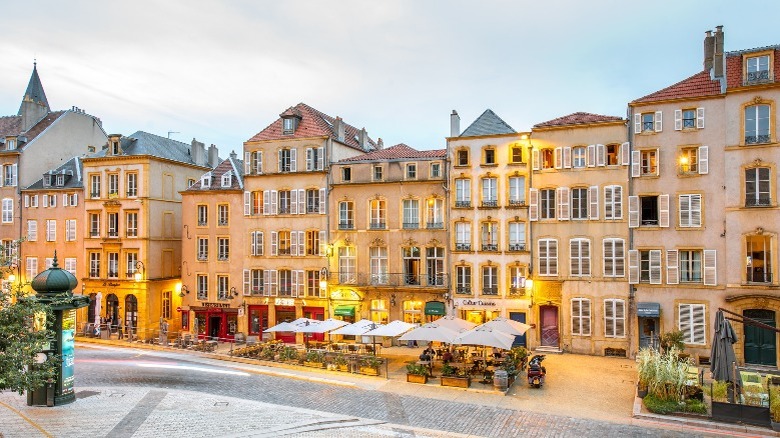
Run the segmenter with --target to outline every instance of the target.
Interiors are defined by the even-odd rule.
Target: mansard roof
[[[138,131],[128,136],[122,136],[120,142],[121,156],[142,155],[146,155],[170,160],[188,164],[199,165],[193,161],[190,150],[190,145],[178,141],[142,131]],[[89,158],[97,158],[109,156],[107,147],[100,151],[87,157]]]
[[[79,157],[73,157],[57,168],[48,171],[43,174],[58,175],[62,174],[66,176],[65,181],[63,186],[55,186],[52,182],[49,186],[45,186],[43,177],[27,187],[26,190],[55,189],[62,189],[83,188],[83,181],[82,176],[83,164]]]

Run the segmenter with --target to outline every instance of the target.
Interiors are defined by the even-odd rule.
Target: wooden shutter
[[[591,255],[590,250],[590,240],[586,239],[582,239],[581,242],[580,254],[582,259],[581,268],[581,276],[591,276],[591,268],[590,259]]]
[[[628,196],[628,214],[629,228],[634,228],[639,227],[640,218],[639,209],[640,204],[638,196]]]
[[[28,195],[24,195],[24,207],[26,207],[26,208],[30,206],[30,196]],[[67,196],[66,194],[65,196]]]
[[[641,174],[641,152],[637,150],[631,152],[631,177],[639,177]]]
[[[558,220],[569,220],[570,214],[570,201],[569,199],[570,191],[568,187],[560,187],[556,189],[557,206],[558,208],[557,214]]]
[[[570,147],[567,147],[563,148],[563,168],[567,168],[567,169],[572,167],[572,148]]]
[[[590,220],[599,220],[599,186],[590,186],[588,192],[589,210],[588,212]]]
[[[267,215],[271,214],[271,207],[270,200],[271,202],[270,194],[270,190],[264,190],[263,193],[263,215]]]
[[[277,296],[278,294],[278,271],[276,270],[268,270],[270,271],[265,271],[270,274],[269,282],[268,283],[270,287],[270,295],[273,296]]]
[[[573,335],[583,335],[582,330],[582,315],[581,304],[583,299],[579,298],[575,298],[571,300],[571,321],[572,327],[571,331]]]
[[[62,205],[65,207],[69,206],[69,201],[68,194],[63,194],[62,199]]]
[[[691,343],[693,338],[692,321],[692,311],[693,305],[689,304],[679,304],[678,311],[678,325],[679,329],[685,336],[683,341],[686,343]]]
[[[257,251],[255,233],[254,231],[250,233],[251,251],[251,255],[256,256],[258,255]]]
[[[640,276],[639,275],[639,250],[629,250],[628,253],[629,275],[629,284],[638,284]]]
[[[555,239],[549,239],[548,242],[547,252],[548,258],[548,272],[550,275],[557,276],[558,274],[558,258],[557,245],[558,241]]]
[[[700,146],[698,149],[698,174],[708,174],[708,146]]]
[[[78,193],[75,193],[73,196],[73,201],[72,206],[77,206],[78,204]]]
[[[586,160],[587,162],[587,167],[595,167],[596,165],[596,145],[588,145],[587,148]]]
[[[263,152],[261,151],[257,151],[255,152],[257,159],[257,165],[256,170],[255,170],[257,174],[262,174],[263,164]]]
[[[327,250],[326,233],[324,230],[320,230],[322,231],[319,231],[319,255],[322,256],[326,256],[327,254]]]
[[[540,170],[540,161],[539,150],[533,148],[532,153],[532,169],[535,170]]]
[[[306,204],[307,201],[306,196],[306,190],[304,189],[298,189],[298,214],[305,214],[307,213]]]
[[[691,222],[690,195],[679,195],[678,202],[678,222],[680,227],[687,227],[691,226]]]
[[[641,114],[634,114],[634,134],[638,134],[642,132]]]
[[[692,319],[691,323],[692,327],[692,334],[693,338],[692,340],[694,344],[706,344],[706,339],[705,335],[706,331],[706,322],[705,305],[693,305],[691,309],[692,311]]]
[[[305,238],[305,231],[298,231],[297,236],[298,234],[298,255],[300,256],[304,256],[306,255]]]
[[[569,255],[570,265],[570,269],[569,276],[582,276],[582,267],[581,260],[582,256],[581,249],[581,239],[570,239],[570,251]]]
[[[320,188],[319,191],[319,213],[321,214],[325,214],[326,212],[326,189],[324,188]]]
[[[615,321],[615,337],[625,337],[625,300],[614,300],[614,306],[615,311],[614,315]]]
[[[669,194],[659,195],[658,199],[659,211],[659,227],[669,227],[670,223],[670,213]]]
[[[275,231],[271,231],[271,255],[278,255],[278,233]]]
[[[249,269],[244,269],[243,272],[243,295],[246,296],[251,295],[251,273]]]
[[[557,169],[561,169],[563,164],[562,153],[562,148],[557,146],[554,150],[554,167]]]
[[[48,204],[49,196],[47,195],[43,195],[43,207],[47,207],[49,206]]]
[[[313,152],[312,148],[306,148],[306,170],[309,171],[313,170],[313,158],[312,156]]]
[[[682,118],[682,110],[678,109],[674,110],[674,129],[678,131],[682,130],[682,123],[683,125]]]
[[[244,191],[244,215],[248,217],[251,213],[251,192],[247,191]]]
[[[271,275],[272,271],[270,270],[265,270],[263,273],[263,296],[270,296],[271,294],[271,286],[272,284],[271,279]]]
[[[622,143],[620,148],[621,164],[626,166],[630,165],[631,152],[630,148],[630,144],[629,142],[626,142]]]
[[[318,151],[317,152],[317,160],[315,163],[317,171],[318,170],[323,170],[324,168],[324,148],[321,147],[314,150]]]
[[[716,250],[703,250],[704,280],[704,285],[713,286],[717,286],[717,277]]]
[[[656,111],[655,114],[654,118],[655,126],[655,132],[661,132],[662,130],[662,111]]]
[[[678,250],[667,250],[666,258],[667,272],[667,284],[679,284],[679,255]]]
[[[613,213],[614,214],[613,218],[618,220],[622,218],[622,186],[618,185],[612,185],[613,197],[613,204],[614,202]]]
[[[289,191],[290,195],[290,199],[289,212],[291,214],[297,215],[298,213],[298,191],[295,189],[293,189]]]
[[[661,250],[649,250],[650,264],[650,284],[661,284]]]
[[[699,130],[704,128],[704,113],[705,111],[703,107],[699,107],[696,111],[697,118],[696,122],[696,126]]]
[[[296,231],[290,231],[290,254],[291,256],[295,256],[302,255],[302,251],[300,251],[298,237],[298,232]]]
[[[596,164],[601,167],[605,166],[606,156],[605,146],[602,144],[597,144],[596,147]]]
[[[614,313],[615,300],[611,300],[607,299],[609,300],[604,300],[604,309],[605,337],[614,337],[615,331],[615,311]]]
[[[614,203],[612,186],[605,186],[604,189],[605,220],[614,219]]]
[[[590,299],[582,299],[581,302],[581,313],[580,313],[582,321],[582,334],[586,336],[591,335],[591,323],[590,325],[591,317],[591,312]]]
[[[302,271],[295,270],[291,270],[291,296],[294,298],[299,296],[299,273]]]
[[[244,171],[245,175],[248,175],[252,173],[251,164],[251,153],[249,152],[245,152],[244,157]]]
[[[698,227],[702,226],[701,203],[701,199],[702,195],[697,194],[695,195],[690,195],[690,221],[692,227]]]
[[[270,193],[270,214],[274,215],[278,215],[278,192],[275,190],[271,190]]]
[[[529,211],[528,213],[530,221],[538,221],[539,196],[538,189],[530,188],[529,191]]]
[[[297,149],[291,147],[290,152],[290,171],[293,172],[297,172]]]

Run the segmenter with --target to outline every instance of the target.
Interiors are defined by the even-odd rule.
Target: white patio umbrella
[[[394,321],[382,326],[364,333],[363,335],[368,336],[374,336],[393,337],[401,335],[418,326],[417,325],[398,320],[394,320]]]
[[[266,332],[293,332],[301,326],[314,324],[319,322],[319,321],[307,318],[299,318],[291,322],[283,322],[275,325],[263,331]]]
[[[459,333],[466,329],[456,329],[440,325],[436,321],[411,330],[398,339],[402,341],[426,341],[430,342],[434,341],[452,343]]]
[[[344,321],[330,318],[323,321],[318,321],[312,322],[308,324],[299,325],[294,331],[300,333],[325,333],[339,328],[349,324]]]
[[[457,331],[468,330],[473,328],[478,325],[476,324],[454,316],[445,316],[432,322],[441,326],[452,329]]]
[[[352,324],[346,325],[330,332],[331,334],[340,335],[351,335],[356,336],[363,335],[367,332],[374,329],[378,328],[383,325],[366,319],[363,319]]]
[[[485,346],[494,347],[508,350],[511,349],[516,336],[488,327],[478,327],[471,330],[465,331],[457,335],[452,342],[453,344]]]
[[[493,329],[512,335],[522,335],[532,327],[530,325],[509,319],[502,317],[497,317],[475,328],[488,328]]]

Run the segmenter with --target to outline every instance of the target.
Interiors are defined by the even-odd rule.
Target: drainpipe
[[[634,322],[638,324],[638,320],[636,310],[637,307],[635,293],[635,285],[628,283],[628,289],[629,305],[628,312],[629,324],[626,325],[627,331],[626,336],[629,341],[628,350],[628,356],[631,358],[635,357],[635,342],[632,337]],[[627,109],[627,134],[629,145],[629,157],[631,159],[634,145],[633,138],[634,134],[633,129],[633,118],[634,112],[632,107],[628,104]],[[629,158],[629,164],[627,170],[628,191],[628,196],[633,195],[633,179],[631,175],[632,162]],[[628,238],[626,254],[633,248],[633,229],[628,226]],[[637,335],[639,332],[639,327],[637,327]],[[636,347],[638,350],[638,337]],[[627,277],[630,275],[627,271]]]
[[[445,196],[445,207],[443,213],[446,217],[444,218],[446,226],[445,227],[446,242],[445,247],[450,248],[452,235],[450,219],[451,195],[449,180],[450,176],[450,143],[448,139],[446,142],[446,151],[444,163],[444,181],[442,185]],[[447,315],[452,315],[456,316],[452,308],[452,304],[454,299],[454,293],[452,276],[453,272],[451,261],[451,250],[445,251],[445,264],[448,268],[449,274],[448,273],[447,298],[445,304],[445,308]]]

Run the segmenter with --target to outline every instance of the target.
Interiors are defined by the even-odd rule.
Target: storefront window
[[[376,299],[371,301],[371,321],[378,323],[386,324],[388,321],[387,300]]]
[[[249,335],[260,335],[262,331],[268,328],[268,312],[267,307],[263,306],[262,307],[250,306],[249,313]]]
[[[182,311],[181,314],[181,324],[182,330],[189,330],[189,311]]]
[[[237,331],[237,314],[235,313],[229,313],[231,314],[227,314],[227,334],[231,336],[234,335]]]
[[[404,301],[403,305],[404,313],[404,321],[408,323],[422,323],[422,309],[423,303],[420,301]]]
[[[207,323],[207,315],[204,313],[198,313],[195,320],[196,324],[197,334],[205,336],[206,335]]]
[[[461,310],[461,318],[473,323],[478,324],[482,324],[495,318],[501,315],[498,310]]]

